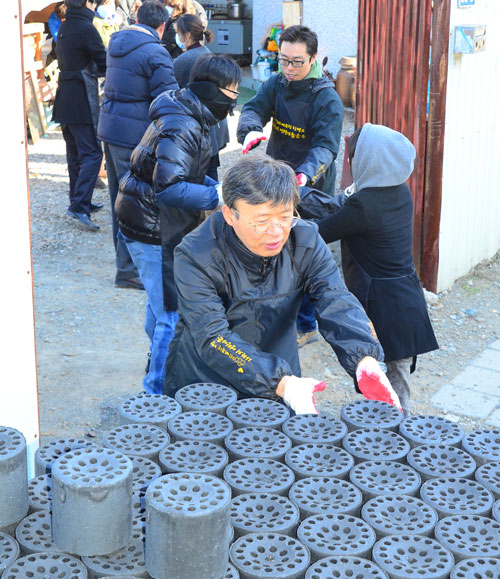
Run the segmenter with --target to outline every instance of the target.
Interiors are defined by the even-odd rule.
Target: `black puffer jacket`
[[[121,230],[127,237],[145,243],[162,245],[164,268],[163,274],[165,307],[169,311],[176,310],[176,299],[172,272],[173,250],[185,234],[192,230],[201,222],[202,211],[216,208],[218,201],[216,182],[205,176],[211,154],[209,129],[216,121],[212,114],[188,88],[175,91],[167,91],[158,96],[151,105],[150,116],[153,121],[149,126],[140,142],[132,153],[130,165],[131,169],[122,179],[115,207]]]
[[[265,258],[250,252],[237,237],[220,212],[216,212],[197,229],[185,238],[175,251],[175,283],[179,298],[179,319],[167,361],[164,393],[173,396],[178,389],[193,382],[207,382],[230,385],[244,395],[257,396],[272,396],[282,376],[293,374],[301,375],[296,338],[296,318],[303,294],[307,294],[313,303],[321,333],[335,351],[342,366],[352,377],[360,360],[366,355],[383,360],[383,351],[373,333],[373,328],[358,300],[346,289],[330,252],[320,237],[315,224],[302,221],[291,231],[289,239],[279,255]]]

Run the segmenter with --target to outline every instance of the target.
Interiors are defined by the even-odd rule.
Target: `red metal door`
[[[422,263],[423,223],[427,129],[427,111],[429,76],[432,0],[359,0],[356,118],[356,126],[360,127],[367,122],[386,125],[404,134],[416,146],[417,156],[414,171],[409,181],[414,201],[414,260],[419,272]]]

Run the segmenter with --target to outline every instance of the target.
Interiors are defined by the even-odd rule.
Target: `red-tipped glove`
[[[380,367],[377,361],[371,357],[365,357],[358,365],[356,371],[356,376],[359,389],[367,399],[383,401],[393,405],[402,411],[402,408],[398,396],[392,387],[387,377]]]
[[[247,154],[254,148],[262,141],[267,139],[263,132],[257,131],[250,131],[246,136],[243,142],[242,149],[242,154]]]
[[[315,393],[325,390],[326,386],[326,382],[319,382],[315,379],[311,378],[301,378],[294,376],[290,376],[286,381],[284,387],[283,397],[286,403],[298,414],[318,414],[315,404],[314,397]]]
[[[296,175],[296,177],[298,186],[301,187],[306,185],[308,179],[306,175],[302,173],[300,173]]]

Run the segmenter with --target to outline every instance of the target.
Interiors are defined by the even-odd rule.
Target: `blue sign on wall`
[[[475,0],[457,0],[458,2],[458,8],[468,7],[471,6],[475,5]]]

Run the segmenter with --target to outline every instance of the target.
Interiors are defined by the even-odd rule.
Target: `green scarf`
[[[312,65],[310,70],[306,77],[302,80],[319,78],[323,75],[322,70],[322,68],[318,60],[315,60]],[[283,74],[283,71],[281,65],[279,65],[279,73]]]

